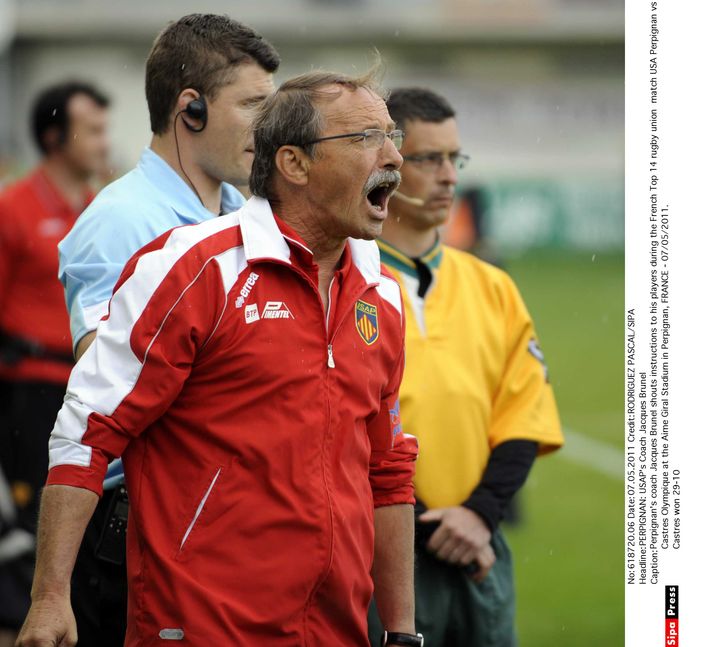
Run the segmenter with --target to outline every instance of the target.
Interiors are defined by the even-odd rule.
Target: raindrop
[[[594,262],[596,258],[596,254],[593,254],[592,257],[591,261]]]
[[[185,68],[185,64],[183,63],[181,67],[181,70],[184,70]]]
[[[52,111],[52,115],[50,116],[56,116],[57,110],[57,108],[54,108]]]

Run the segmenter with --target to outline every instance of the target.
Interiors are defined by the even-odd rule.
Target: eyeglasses
[[[390,140],[398,150],[401,148],[404,137],[404,131],[400,130],[394,130],[388,133],[380,129],[366,129],[366,131],[323,137],[307,142],[305,146],[325,141],[346,138],[354,138],[357,142],[362,141],[366,148],[379,149],[383,147],[386,137]]]
[[[438,152],[432,152],[424,154],[403,156],[404,161],[416,164],[422,171],[430,172],[434,172],[438,171],[447,159],[455,169],[460,170],[464,168],[471,158],[468,155],[457,152],[448,153]]]

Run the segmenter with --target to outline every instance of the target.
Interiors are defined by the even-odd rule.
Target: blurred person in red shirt
[[[33,136],[43,158],[37,167],[25,177],[0,191],[0,466],[9,485],[15,508],[0,538],[0,643],[20,627],[29,607],[38,499],[48,470],[48,439],[63,398],[73,361],[69,324],[62,286],[58,279],[58,244],[93,198],[90,182],[107,169],[109,144],[107,129],[109,99],[88,83],[69,81],[45,89],[35,100],[31,117]]]

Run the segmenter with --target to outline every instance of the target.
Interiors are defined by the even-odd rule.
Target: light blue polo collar
[[[183,216],[191,216],[203,210],[207,214],[214,216],[218,215],[207,210],[194,192],[166,161],[148,147],[143,150],[138,165],[139,169],[146,179],[168,198],[171,206],[177,213]],[[238,209],[246,202],[237,189],[226,183],[221,184],[221,208],[223,214],[229,213]]]

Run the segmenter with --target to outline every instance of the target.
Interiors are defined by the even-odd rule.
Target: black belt
[[[74,365],[75,361],[74,356],[70,353],[55,351],[47,348],[41,343],[34,340],[10,334],[0,331],[0,364],[10,365],[11,366],[26,358],[44,359]]]

